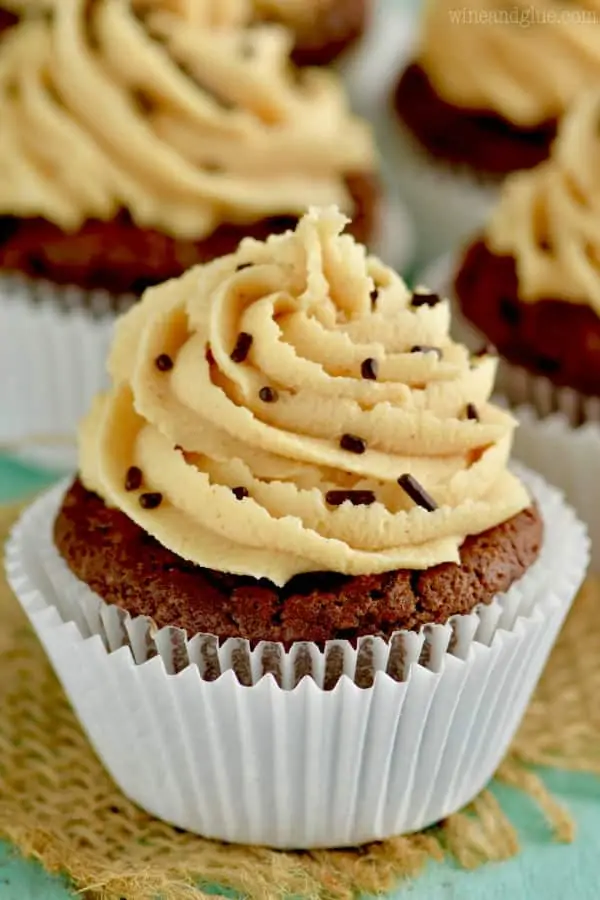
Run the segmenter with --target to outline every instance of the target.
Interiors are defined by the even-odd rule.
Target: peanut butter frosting
[[[47,15],[30,15],[4,35],[0,57],[0,212],[24,217],[42,216],[68,231],[77,230],[87,218],[109,220],[124,206],[138,225],[158,229],[177,237],[203,239],[221,223],[244,224],[279,215],[299,215],[311,204],[335,204],[352,214],[352,203],[345,177],[374,169],[375,151],[369,126],[350,114],[341,83],[333,72],[308,69],[297,75],[289,60],[293,37],[280,25],[247,26],[252,10],[248,0],[95,0],[91,6],[86,0],[40,0],[39,9]]]
[[[486,227],[485,241],[493,253],[514,256],[519,286],[519,299],[531,302],[546,298],[554,298],[570,302],[590,305],[600,316],[600,166],[598,162],[598,131],[600,123],[600,92],[596,89],[580,98],[563,121],[549,159],[534,169],[512,175],[505,182],[498,205]]]
[[[255,13],[260,17],[280,22],[291,28],[304,27],[314,22],[322,11],[330,8],[335,0],[254,0]]]
[[[598,80],[600,72],[600,1],[586,0],[576,6],[557,7],[555,0],[519,0],[507,6],[492,0],[472,0],[464,7],[452,0],[434,0],[429,4],[423,27],[419,60],[439,95],[455,106],[493,112],[522,128],[534,127],[562,116],[571,100]]]
[[[459,548],[467,535],[479,533],[510,518],[531,503],[525,488],[507,468],[515,419],[488,402],[497,365],[494,357],[470,358],[466,348],[449,339],[449,304],[426,292],[412,295],[400,278],[342,231],[347,219],[335,209],[309,211],[295,231],[261,242],[245,238],[237,253],[195,269],[151,291],[119,321],[109,363],[112,389],[98,400],[80,431],[80,464],[83,483],[184,559],[211,569],[266,578],[281,586],[297,573],[328,570],[351,575],[407,568],[423,569],[445,561],[459,561]]]

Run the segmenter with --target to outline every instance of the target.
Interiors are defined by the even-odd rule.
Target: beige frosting
[[[317,19],[321,11],[333,5],[333,0],[254,0],[253,4],[258,16],[282,23],[289,27],[296,28],[308,26]]]
[[[0,212],[24,216],[41,215],[67,230],[76,230],[86,218],[110,219],[124,205],[140,226],[157,228],[179,237],[203,238],[222,222],[245,223],[280,214],[300,215],[310,203],[336,204],[351,213],[352,203],[345,181],[347,174],[371,170],[375,163],[374,145],[367,125],[350,114],[341,83],[333,72],[307,69],[299,79],[289,63],[292,36],[281,26],[246,27],[249,11],[247,0],[97,0],[90,12],[84,0],[52,0],[52,16],[28,18],[5,34],[0,55]]]
[[[532,127],[561,116],[572,99],[600,78],[600,0],[584,0],[582,4],[557,6],[555,0],[518,0],[508,5],[492,0],[470,0],[466,7],[451,0],[430,0],[424,22],[419,58],[438,93],[456,106],[493,111],[521,127]]]
[[[600,167],[598,159],[598,137],[600,125],[600,93],[597,89],[583,95],[564,119],[549,159],[534,169],[510,176],[504,184],[499,203],[486,227],[485,240],[495,254],[513,256],[516,262],[520,300],[529,301],[552,298],[590,305],[600,316]]]
[[[246,238],[237,253],[189,271],[185,276],[148,291],[141,302],[120,320],[110,360],[111,392],[99,399],[81,429],[81,470],[83,482],[181,557],[217,570],[268,578],[280,585],[301,571],[328,570],[349,574],[374,573],[402,567],[421,568],[459,559],[459,547],[467,535],[484,531],[518,513],[531,502],[523,486],[506,468],[515,420],[488,402],[497,363],[488,356],[471,362],[467,350],[449,338],[449,304],[411,308],[410,293],[400,278],[342,232],[346,220],[335,208],[306,215],[294,231],[262,243]],[[126,471],[133,464],[143,471],[143,490],[163,493],[163,503],[153,511],[141,508],[138,493],[124,490]],[[396,482],[403,473],[413,474],[440,506],[432,513],[416,505]],[[369,506],[327,505],[328,490],[373,490],[377,501]],[[234,362],[230,356],[241,331],[254,336],[246,361]],[[365,439],[367,451],[359,455],[341,448],[339,439],[346,433]],[[361,378],[361,363],[369,357],[380,363],[377,381]],[[160,371],[154,361],[165,352],[175,362],[171,371]],[[263,402],[258,394],[265,385],[279,392],[277,402]],[[410,351],[414,345],[439,347],[443,354]],[[465,417],[466,404],[475,403],[480,422]],[[244,486],[250,496],[239,501],[231,491]],[[380,294],[373,312],[370,294],[376,288]]]

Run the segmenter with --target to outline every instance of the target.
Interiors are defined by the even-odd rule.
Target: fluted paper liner
[[[116,306],[124,307],[133,299],[125,297],[113,300],[103,291],[87,292],[74,287],[60,287],[41,280],[37,281],[18,276],[0,276],[0,382],[2,386],[0,425],[0,444],[27,460],[47,467],[69,470],[76,466],[75,434],[78,422],[88,409],[95,394],[107,385],[106,360],[111,340]]]
[[[33,503],[15,528],[7,546],[7,577],[40,639],[98,755],[124,793],[150,813],[206,837],[285,848],[300,848],[354,845],[423,828],[457,810],[477,794],[494,773],[519,722],[558,631],[584,575],[589,555],[585,529],[559,495],[536,476],[526,475],[547,524],[541,558],[508,593],[470,615],[454,617],[450,624],[397,635],[388,644],[377,638],[363,639],[356,650],[346,641],[331,642],[323,651],[313,644],[296,644],[288,651],[273,643],[250,649],[246,643],[199,636],[188,642],[177,628],[153,632],[144,618],[132,620],[116,607],[108,607],[71,574],[52,544],[52,524],[66,487],[59,485]],[[299,669],[312,675],[298,680]]]
[[[528,466],[542,474],[547,481],[560,488],[588,526],[592,543],[592,569],[600,573],[600,397],[585,396],[572,389],[556,386],[547,378],[533,374],[500,358],[496,388],[514,411],[520,423],[515,436],[515,456]],[[479,348],[486,339],[463,315],[453,293],[453,273],[456,267],[456,259],[451,255],[440,259],[426,269],[418,280],[453,301],[452,335],[472,349]]]

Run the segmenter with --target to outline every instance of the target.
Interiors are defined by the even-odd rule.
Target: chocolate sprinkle
[[[241,332],[238,336],[235,347],[229,357],[236,363],[241,363],[245,361],[247,357],[253,342],[253,336],[246,332]]]
[[[411,306],[417,308],[425,305],[431,307],[435,306],[442,301],[439,295],[432,292],[426,291],[424,292],[413,292],[411,299]]]
[[[149,93],[140,89],[137,89],[132,91],[131,95],[134,102],[140,112],[147,116],[152,114],[155,110],[157,105],[155,100],[151,97]]]
[[[252,267],[253,263],[249,262],[245,262],[247,263],[242,263],[237,265],[236,267],[236,271],[241,271],[247,268]]]
[[[131,466],[127,471],[125,481],[125,490],[129,492],[137,490],[141,486],[142,480],[142,472],[140,468],[136,466]]]
[[[415,345],[411,347],[411,353],[428,353],[433,352],[438,355],[438,359],[442,359],[442,351],[439,347],[424,345]]]
[[[341,506],[345,501],[349,501],[353,506],[368,506],[375,502],[375,494],[369,490],[331,490],[326,493],[325,498],[328,505],[333,506]]]
[[[162,503],[163,495],[159,492],[150,492],[144,493],[139,497],[139,502],[142,508],[149,510],[155,509]]]
[[[363,379],[372,380],[376,380],[378,375],[379,365],[378,361],[373,358],[366,358],[361,364],[361,375]]]
[[[155,360],[155,364],[159,371],[164,372],[171,370],[173,367],[173,361],[171,357],[165,353],[161,353]]]
[[[466,407],[466,417],[468,420],[479,421],[479,414],[476,406],[472,403],[468,403]]]
[[[243,486],[240,486],[232,488],[232,492],[237,500],[242,500],[248,497],[249,493],[247,489]]]
[[[379,295],[379,289],[375,289],[370,292],[371,305],[372,309],[375,309]]]
[[[416,504],[430,512],[437,509],[437,504],[433,499],[413,476],[407,473],[399,477],[397,481],[399,485],[405,492]]]
[[[366,451],[367,447],[365,440],[358,436],[346,433],[340,438],[340,447],[343,449],[356,454],[362,454]]]
[[[259,390],[259,397],[263,402],[268,403],[272,403],[277,401],[279,396],[277,391],[269,386],[265,386]]]

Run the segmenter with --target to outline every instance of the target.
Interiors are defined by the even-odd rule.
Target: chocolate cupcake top
[[[554,0],[536,0],[535,4],[519,2],[507,7],[494,0],[470,0],[466,6],[458,6],[451,0],[434,0],[429,6],[424,22],[419,60],[440,96],[457,106],[484,111],[488,110],[523,128],[534,127],[561,116],[572,99],[599,79],[600,72],[600,4],[595,0],[583,7],[558,8]]]
[[[534,169],[512,175],[504,184],[499,202],[486,227],[485,242],[494,254],[511,256],[515,259],[520,300],[532,302],[550,297],[581,304],[589,304],[600,316],[600,167],[598,163],[598,132],[600,124],[600,93],[597,89],[583,95],[572,108],[563,121],[549,159]]]
[[[426,290],[411,294],[400,278],[342,231],[346,220],[336,209],[309,212],[295,230],[262,243],[247,238],[236,253],[201,267],[150,291],[119,323],[109,365],[113,387],[96,405],[81,430],[81,471],[84,485],[121,510],[173,552],[206,568],[268,578],[279,586],[299,572],[326,570],[347,574],[376,573],[402,567],[423,569],[444,561],[459,561],[459,548],[467,535],[476,534],[508,519],[531,504],[523,485],[506,469],[515,419],[489,403],[497,360],[486,355],[471,359],[466,349],[448,338],[449,304]]]
[[[252,10],[249,0],[171,0],[53,0],[38,7],[45,15],[29,16],[5,34],[0,55],[0,212],[23,217],[42,216],[67,231],[78,229],[86,219],[108,220],[124,206],[138,225],[157,229],[178,237],[200,239],[213,232],[220,223],[244,224],[272,216],[301,214],[307,203],[334,204],[353,212],[345,176],[374,169],[375,149],[368,126],[350,114],[343,89],[335,73],[306,69],[299,75],[290,64],[291,35],[276,24],[247,27]]]

